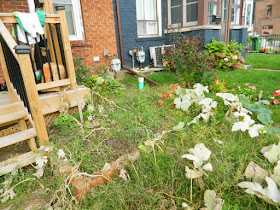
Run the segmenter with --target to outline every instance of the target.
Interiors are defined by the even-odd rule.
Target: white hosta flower
[[[177,93],[175,94],[180,96],[178,97],[180,97],[186,94],[186,89],[182,88],[178,86],[175,93]]]
[[[245,192],[249,194],[252,194],[257,196],[271,203],[278,205],[280,204],[280,191],[277,186],[277,185],[274,180],[267,176],[265,179],[267,183],[268,187],[264,188],[258,183],[254,182],[242,182],[237,185],[242,188],[246,188]]]
[[[246,123],[242,122],[235,122],[233,125],[232,130],[233,132],[236,131],[240,130],[244,132],[249,129],[249,127]]]
[[[198,83],[196,83],[193,87],[197,90],[203,91],[209,93],[208,86],[204,86]]]
[[[206,161],[210,158],[211,152],[210,150],[206,148],[204,144],[201,143],[196,145],[194,146],[196,147],[189,149],[189,154],[186,154],[181,156],[182,158],[186,158],[190,160],[193,160],[193,165],[194,163],[195,168],[201,168],[201,165],[202,167],[204,161]]]

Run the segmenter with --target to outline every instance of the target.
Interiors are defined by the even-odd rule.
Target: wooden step
[[[20,155],[18,155],[14,157],[4,161],[0,162],[0,176],[10,173],[15,170],[29,165],[35,162],[36,162],[36,158],[42,157],[44,154],[42,148],[38,149],[36,153],[33,151]]]
[[[0,115],[0,125],[3,124],[10,122],[12,122],[16,120],[21,119],[26,117],[26,113],[23,111],[18,111],[20,112],[16,112],[4,115]]]
[[[2,115],[9,114],[15,112],[22,111],[22,107],[21,107],[19,102],[15,103],[11,103],[0,106],[0,116]]]
[[[18,143],[35,137],[37,134],[36,135],[36,130],[34,128],[30,128],[32,129],[29,129],[22,131],[0,138],[0,148],[1,148]]]

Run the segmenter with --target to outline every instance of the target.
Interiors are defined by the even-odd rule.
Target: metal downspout
[[[118,27],[119,42],[121,58],[121,64],[123,69],[125,69],[134,75],[140,76],[143,77],[142,75],[135,71],[124,65],[123,46],[122,38],[121,25],[120,18],[119,5],[119,1],[117,0],[115,0],[116,6],[117,23]],[[143,78],[148,82],[157,86],[161,86],[160,84],[146,77]]]

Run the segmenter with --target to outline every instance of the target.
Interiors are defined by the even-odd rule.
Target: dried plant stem
[[[117,105],[112,101],[108,99],[96,92],[92,91],[92,93],[98,96],[108,102],[115,106],[117,108],[122,110],[126,112],[126,110],[122,108]]]

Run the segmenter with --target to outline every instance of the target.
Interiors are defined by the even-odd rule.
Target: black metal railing
[[[6,64],[8,73],[11,81],[13,85],[24,104],[27,108],[30,114],[30,109],[29,102],[27,97],[26,90],[23,79],[20,67],[18,62],[11,51],[7,44],[3,38],[1,34],[0,35],[0,41],[2,46],[3,52],[5,59]]]
[[[275,35],[262,36],[254,37],[248,37],[246,47],[249,52],[260,52],[261,48],[264,52],[265,49],[267,53],[273,53],[276,51],[280,51],[280,35],[275,34]],[[255,43],[258,42],[259,40],[259,43]]]
[[[40,43],[35,37],[35,44],[31,45],[28,40],[28,36],[27,33],[25,34],[26,38],[26,44],[32,49],[34,49],[30,51],[30,59],[34,76],[36,83],[41,83],[50,82],[54,81],[68,78],[64,48],[60,28],[60,23],[53,24],[49,23],[44,27],[46,27],[46,31],[49,35],[49,43],[44,34],[39,38],[41,38]],[[13,24],[15,35],[16,40],[18,44],[22,44],[18,39],[17,24]],[[44,69],[44,64],[47,64],[48,68]],[[45,53],[43,56],[42,50],[44,48]],[[47,70],[50,72],[46,76]],[[51,42],[51,46],[47,45]],[[42,75],[39,78],[38,75]]]

